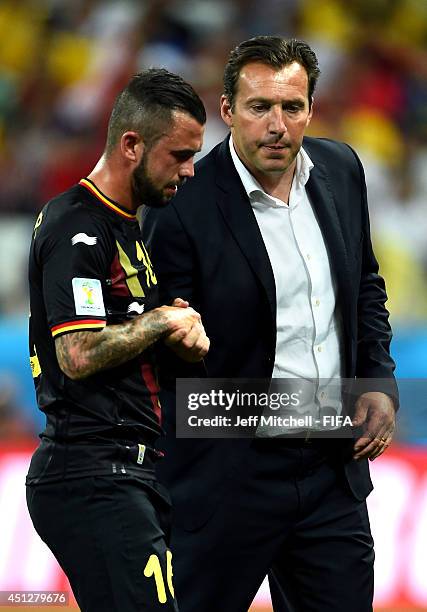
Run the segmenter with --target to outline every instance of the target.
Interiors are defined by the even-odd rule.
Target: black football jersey
[[[97,333],[106,326],[122,323],[158,306],[156,277],[147,251],[142,241],[139,225],[135,215],[107,197],[89,179],[82,179],[79,184],[49,202],[42,210],[35,224],[29,262],[30,304],[30,359],[39,409],[46,414],[47,424],[43,434],[41,456],[34,460],[29,477],[39,479],[42,471],[49,480],[68,469],[61,459],[61,466],[47,468],[48,457],[65,444],[68,453],[79,445],[96,445],[119,439],[152,444],[161,432],[157,379],[154,366],[153,351],[149,349],[137,357],[117,367],[106,369],[82,380],[73,381],[60,370],[56,356],[54,339],[61,335],[78,331]],[[77,460],[73,468],[78,472],[82,467]],[[97,471],[95,457],[92,471]]]

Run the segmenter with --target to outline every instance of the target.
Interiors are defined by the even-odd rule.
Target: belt
[[[356,428],[349,426],[344,426],[336,429],[326,430],[307,429],[300,431],[293,435],[284,435],[283,437],[287,439],[302,439],[305,443],[310,443],[315,440],[321,440],[327,442],[329,442],[334,439],[347,440],[352,440],[356,437]]]
[[[257,445],[273,445],[281,447],[298,448],[320,447],[325,448],[325,447],[336,448],[336,446],[345,446],[353,443],[354,439],[354,434],[350,427],[344,427],[337,430],[321,431],[311,429],[301,430],[293,435],[289,434],[285,434],[280,436],[256,438],[254,440]]]

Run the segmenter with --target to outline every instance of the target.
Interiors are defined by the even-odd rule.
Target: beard
[[[148,173],[146,165],[146,158],[145,155],[133,173],[131,185],[133,200],[139,205],[143,204],[149,207],[157,208],[161,208],[167,205],[170,200],[174,196],[166,196],[163,192],[163,188],[158,188],[153,182]],[[168,184],[163,187],[169,186]]]

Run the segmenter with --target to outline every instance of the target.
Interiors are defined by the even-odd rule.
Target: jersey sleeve
[[[77,210],[58,216],[46,210],[46,220],[42,223],[34,239],[34,252],[42,277],[42,290],[48,325],[54,338],[66,333],[77,331],[100,331],[106,324],[107,319],[104,301],[105,285],[112,256],[111,240],[104,221],[91,216],[86,210]]]

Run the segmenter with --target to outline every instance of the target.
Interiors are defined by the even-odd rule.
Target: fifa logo
[[[86,304],[88,305],[92,305],[94,304],[93,295],[93,288],[90,284],[86,283],[84,283],[82,287],[82,289],[86,296]]]

